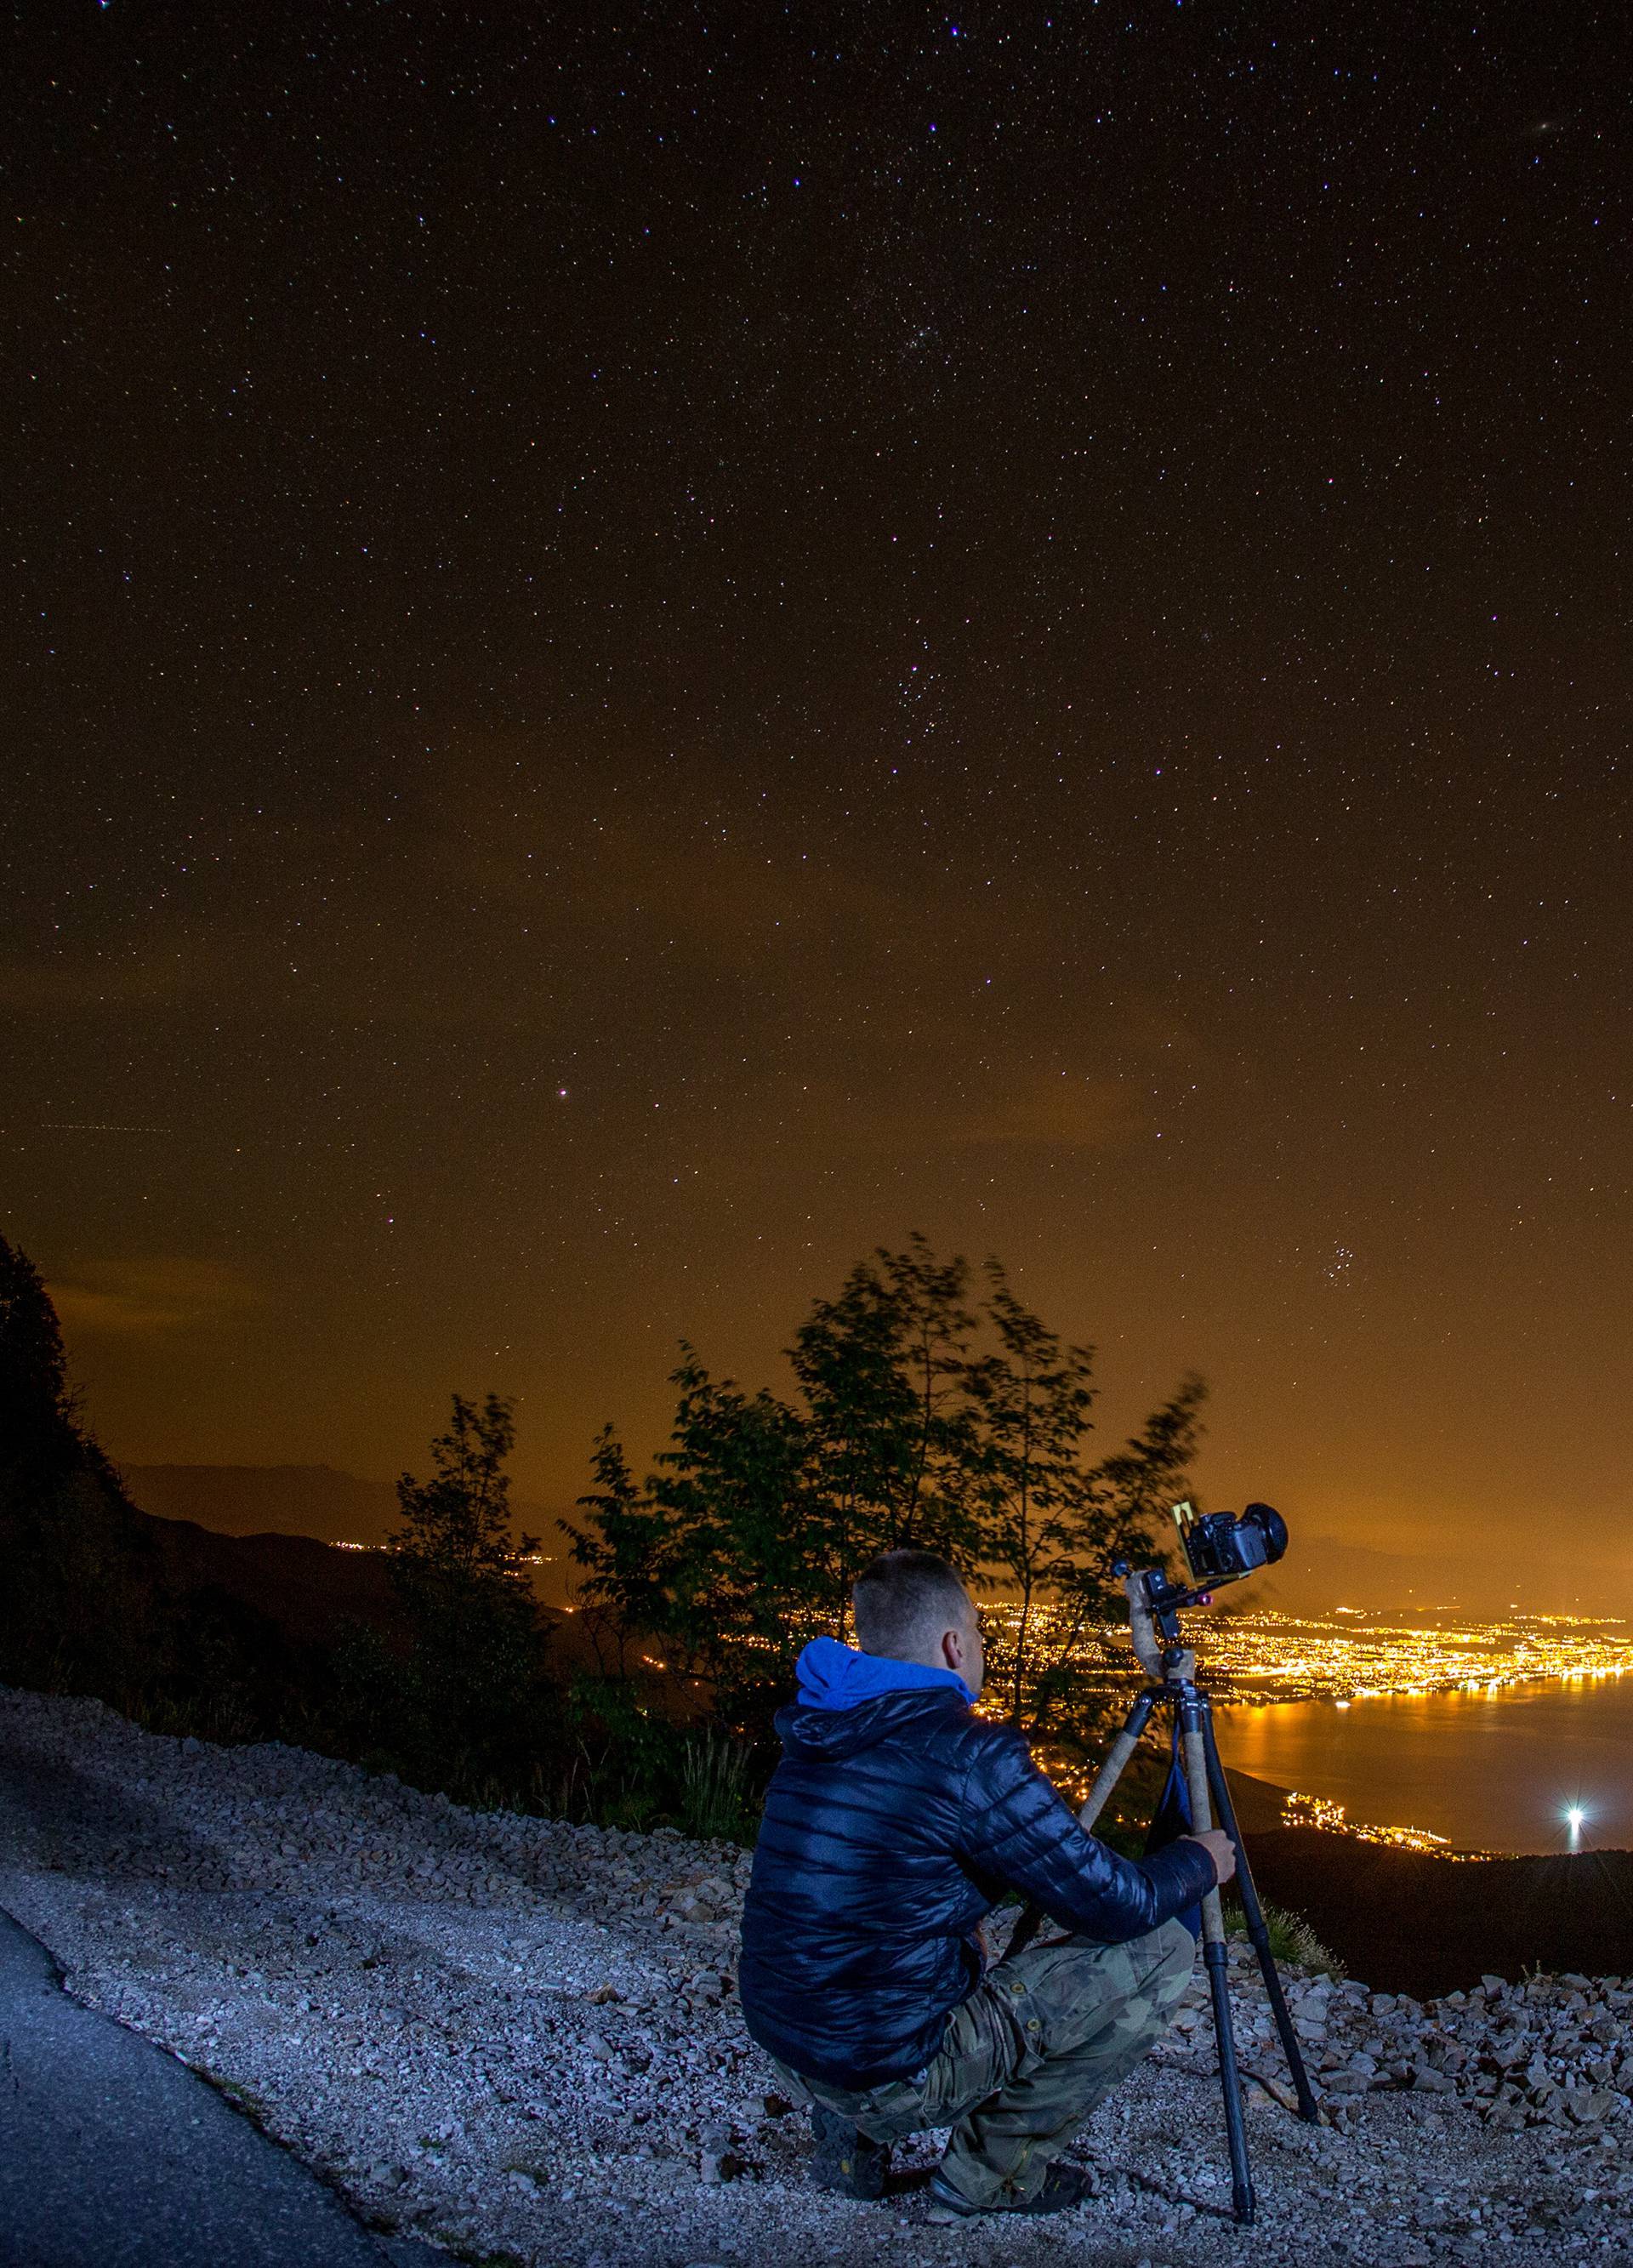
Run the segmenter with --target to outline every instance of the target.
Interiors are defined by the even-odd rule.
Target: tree
[[[423,1484],[405,1471],[396,1487],[404,1525],[386,1539],[398,1556],[397,1571],[411,1580],[430,1580],[465,1588],[493,1581],[511,1588],[526,1583],[522,1561],[539,1548],[537,1537],[511,1538],[506,1460],[514,1445],[513,1405],[489,1393],[479,1409],[455,1392],[450,1428],[432,1441],[432,1477]]]
[[[96,1692],[126,1705],[177,1667],[178,1649],[161,1625],[153,1549],[112,1464],[78,1416],[56,1312],[39,1272],[25,1253],[0,1237],[0,1680],[51,1689]]]
[[[805,1401],[805,1478],[814,1550],[831,1619],[843,1625],[850,1584],[859,1568],[879,1551],[908,1545],[938,1550],[962,1566],[972,1566],[980,1542],[973,1496],[974,1447],[964,1379],[974,1318],[965,1304],[969,1270],[961,1257],[938,1264],[923,1236],[914,1235],[905,1253],[880,1248],[850,1272],[836,1300],[817,1300],[789,1356]]]
[[[1013,1295],[1001,1266],[991,1261],[979,1316],[970,1307],[967,1263],[939,1261],[917,1235],[901,1253],[879,1248],[850,1272],[835,1298],[817,1300],[788,1353],[798,1394],[790,1401],[712,1378],[689,1345],[672,1377],[679,1395],[670,1441],[641,1485],[610,1427],[596,1441],[596,1488],[579,1500],[586,1519],[570,1530],[596,1638],[611,1626],[623,1674],[631,1632],[642,1632],[678,1674],[709,1676],[719,1698],[786,1675],[802,1643],[820,1630],[843,1634],[854,1578],[878,1551],[908,1543],[942,1551],[971,1579],[991,1574],[1013,1585],[1019,1598],[1012,1635],[995,1649],[993,1683],[1016,1719],[1040,1729],[1069,1696],[1084,1702],[1092,1625],[1114,1617],[1122,1605],[1111,1570],[1119,1557],[1158,1554],[1152,1527],[1166,1491],[1178,1493],[1197,1434],[1202,1385],[1188,1380],[1122,1449],[1096,1463],[1086,1454],[1093,1398],[1092,1349],[1066,1344]]]
[[[1082,1462],[1080,1445],[1092,1425],[1093,1350],[1067,1344],[1011,1293],[1000,1263],[988,1261],[990,1290],[984,1307],[998,1338],[998,1349],[970,1365],[967,1386],[981,1418],[982,1540],[987,1563],[1011,1580],[1018,1594],[1018,1616],[1007,1656],[996,1665],[1004,1676],[1009,1712],[1018,1723],[1026,1719],[1044,1664],[1054,1659],[1054,1649],[1040,1639],[1038,1624],[1044,1603],[1077,1578],[1085,1550],[1094,1549],[1101,1511],[1091,1471]]]
[[[668,1447],[659,1454],[650,1490],[666,1535],[671,1632],[689,1664],[729,1684],[747,1671],[751,1683],[784,1671],[802,1642],[820,1580],[805,1469],[808,1437],[799,1414],[767,1390],[747,1395],[732,1381],[714,1381],[688,1346],[672,1379],[680,1393]]]
[[[1183,1492],[1185,1470],[1196,1448],[1205,1387],[1189,1376],[1120,1451],[1092,1463],[1084,1452],[1094,1399],[1092,1349],[1067,1344],[1014,1296],[1000,1263],[987,1263],[989,1292],[982,1307],[999,1344],[968,1368],[968,1388],[980,1414],[984,1564],[1012,1585],[1017,1596],[1016,1619],[992,1666],[1012,1719],[1033,1731],[1045,1729],[1070,1698],[1085,1719],[1098,1713],[1088,1688],[1094,1672],[1083,1655],[1090,1628],[1117,1618],[1123,1604],[1114,1569],[1120,1562],[1162,1557],[1166,1542],[1158,1524],[1173,1497]]]
[[[55,1310],[37,1269],[22,1251],[0,1236],[0,1472],[16,1486],[33,1490],[76,1470],[85,1451],[67,1382],[65,1354]]]
[[[542,1634],[525,1558],[538,1549],[537,1537],[511,1535],[506,1460],[515,1441],[511,1404],[489,1393],[479,1407],[455,1393],[450,1427],[431,1444],[431,1477],[423,1482],[405,1471],[397,1486],[403,1525],[388,1536],[391,1577],[407,1611],[414,1638],[413,1677],[421,1712],[419,1736],[428,1753],[457,1765],[512,1745],[541,1674]]]
[[[629,1675],[628,1646],[641,1632],[661,1632],[669,1618],[669,1535],[663,1515],[637,1484],[622,1445],[608,1423],[597,1437],[591,1461],[598,1486],[576,1500],[588,1516],[583,1524],[564,1521],[572,1557],[587,1572],[579,1587],[577,1604],[604,1675],[609,1668],[602,1640],[610,1638],[619,1677]]]
[[[568,1523],[573,1557],[588,1572],[579,1592],[597,1640],[607,1622],[614,1629],[620,1674],[627,1674],[629,1636],[644,1632],[663,1646],[666,1666],[682,1675],[708,1675],[720,1687],[785,1672],[821,1578],[814,1566],[803,1471],[807,1443],[799,1415],[767,1391],[747,1395],[732,1381],[714,1381],[688,1346],[671,1378],[680,1394],[670,1439],[644,1490],[636,1484],[622,1447],[608,1426],[597,1440],[594,1462],[599,1487],[578,1500],[590,1517],[583,1526]]]
[[[594,1447],[596,1488],[578,1500],[587,1520],[570,1528],[574,1557],[587,1572],[580,1593],[598,1646],[609,1623],[622,1672],[629,1669],[629,1634],[638,1630],[658,1641],[668,1667],[711,1678],[718,1697],[785,1679],[801,1645],[820,1631],[843,1631],[854,1575],[878,1551],[908,1543],[945,1550],[973,1569],[979,1544],[970,1410],[962,1382],[972,1316],[964,1302],[969,1271],[961,1258],[941,1265],[920,1236],[902,1253],[879,1250],[851,1271],[835,1299],[817,1300],[789,1353],[799,1398],[792,1402],[713,1378],[689,1345],[671,1378],[679,1396],[669,1442],[643,1488],[637,1485],[616,1435],[606,1428]]]

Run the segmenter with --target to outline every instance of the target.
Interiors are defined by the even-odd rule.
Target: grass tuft
[[[1347,1976],[1346,1965],[1320,1941],[1308,1920],[1302,1915],[1262,1899],[1272,1955],[1279,1964],[1296,1965],[1325,1974],[1340,1982]],[[1246,1918],[1239,1903],[1228,1903],[1225,1911],[1227,1933],[1233,1938],[1246,1937]]]
[[[749,1793],[749,1756],[747,1749],[716,1731],[688,1738],[682,1770],[679,1822],[685,1832],[699,1840],[725,1840],[745,1844],[754,1841],[756,1812]]]

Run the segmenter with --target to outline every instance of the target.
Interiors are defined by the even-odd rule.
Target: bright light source
[[[1584,1823],[1586,1815],[1584,1808],[1578,1807],[1568,1808],[1565,1815],[1569,1828],[1573,1834],[1579,1832]]]

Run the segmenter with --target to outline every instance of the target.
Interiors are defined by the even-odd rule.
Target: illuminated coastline
[[[1492,1852],[1454,1848],[1447,1838],[1425,1829],[1409,1826],[1391,1827],[1350,1820],[1344,1805],[1322,1797],[1291,1791],[1285,1796],[1282,1824],[1289,1828],[1307,1827],[1347,1835],[1359,1840],[1454,1860],[1466,1861],[1508,1855]]]
[[[1222,1712],[1274,1716],[1282,1704],[1300,1704],[1341,1711],[1448,1696],[1482,1704],[1551,1690],[1573,1692],[1612,1686],[1633,1673],[1633,1634],[1619,1618],[1520,1614],[1485,1622],[1445,1612],[1413,1620],[1342,1609],[1327,1616],[1298,1616],[1269,1610],[1224,1614],[1195,1609],[1182,1618],[1184,1640],[1195,1647],[1199,1674]],[[1281,1822],[1455,1862],[1507,1856],[1506,1852],[1474,1846],[1480,1830],[1460,1844],[1429,1828],[1356,1819],[1334,1798],[1298,1791],[1284,1796]],[[1114,1714],[1145,1679],[1132,1658],[1126,1626],[1108,1624],[1081,1632],[1069,1651],[1086,1685],[1102,1691]],[[1047,1738],[1038,1746],[1039,1757],[1070,1799],[1086,1796],[1093,1769],[1080,1752]],[[1012,1643],[1019,1612],[1011,1600],[982,1602],[989,1647],[999,1658]],[[1066,1637],[1047,1610],[1033,1609],[1033,1627],[1045,1651]],[[1581,1848],[1582,1815],[1561,1813],[1570,1820],[1571,1850]]]

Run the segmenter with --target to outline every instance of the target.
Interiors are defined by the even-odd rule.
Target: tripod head
[[[1183,1647],[1178,1616],[1182,1609],[1211,1603],[1211,1593],[1175,1585],[1162,1568],[1135,1570],[1120,1562],[1114,1572],[1122,1576],[1129,1607],[1131,1638],[1135,1654],[1154,1683],[1163,1683],[1172,1675],[1194,1675],[1195,1656]]]
[[[1267,1504],[1251,1502],[1239,1517],[1227,1512],[1199,1516],[1187,1499],[1172,1507],[1192,1584],[1175,1583],[1164,1568],[1132,1569],[1128,1562],[1118,1562],[1113,1570],[1122,1580],[1129,1608],[1135,1654],[1154,1682],[1194,1675],[1195,1659],[1182,1646],[1178,1615],[1186,1609],[1211,1605],[1214,1590],[1283,1557],[1288,1545],[1288,1529],[1280,1513]]]

